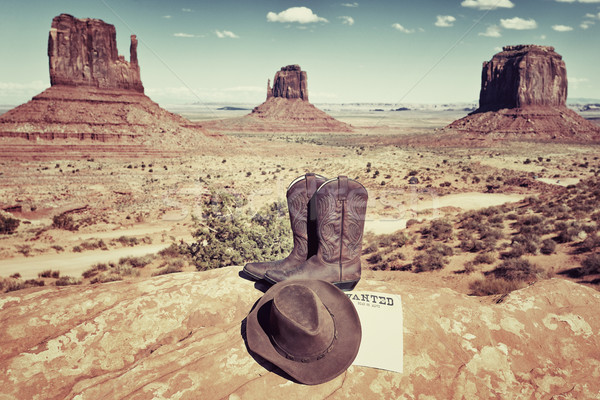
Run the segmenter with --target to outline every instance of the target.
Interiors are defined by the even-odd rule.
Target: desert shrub
[[[102,239],[97,239],[99,240],[89,240],[81,243],[80,246],[82,249],[89,250],[93,250],[97,249],[108,250],[108,248],[106,244]]]
[[[152,255],[145,255],[147,256],[135,257],[124,257],[120,258],[118,263],[120,266],[125,265],[129,265],[134,268],[142,268],[149,264],[154,260],[154,256]]]
[[[527,260],[522,258],[511,258],[504,261],[491,272],[497,278],[501,278],[510,281],[525,281],[538,278],[536,277],[541,274],[545,271],[531,263]]]
[[[20,220],[11,217],[0,214],[0,234],[13,234],[17,229],[20,223]]]
[[[370,254],[378,250],[378,246],[376,245],[377,244],[371,243],[363,249],[363,254]]]
[[[556,248],[556,243],[553,239],[547,238],[549,239],[544,239],[541,244],[540,251],[543,254],[549,255],[550,254],[554,253],[554,252]]]
[[[581,263],[580,272],[583,275],[600,274],[600,253],[593,253],[584,258]]]
[[[474,273],[476,269],[474,264],[471,262],[466,262],[464,268],[464,273],[469,274]]]
[[[586,252],[592,251],[599,247],[600,247],[600,236],[596,233],[589,235],[581,244],[581,251]]]
[[[421,234],[426,237],[431,237],[436,240],[445,241],[452,238],[453,231],[453,227],[451,223],[445,220],[437,219],[438,220],[433,220],[429,226],[421,229]]]
[[[63,247],[59,245],[53,245],[50,247],[54,249],[58,252],[60,252],[64,251],[64,247]]]
[[[78,227],[75,222],[72,216],[65,213],[63,213],[53,217],[52,227],[57,229],[61,229],[65,230],[74,231],[78,230]]]
[[[500,278],[486,277],[486,278],[474,281],[469,286],[471,291],[471,295],[480,296],[485,296],[497,294],[506,294],[525,286],[524,282],[516,281],[511,281]]]
[[[121,245],[131,247],[138,245],[140,243],[139,239],[135,237],[121,236],[116,240],[121,244]]]
[[[77,245],[73,247],[72,250],[74,252],[82,252],[83,250],[81,246]]]
[[[557,226],[560,230],[556,238],[559,243],[567,243],[579,240],[582,234],[583,230],[581,224],[575,221],[564,222],[566,223]]]
[[[19,279],[4,279],[2,282],[2,288],[4,292],[9,292],[16,291],[24,289],[28,287],[24,282],[23,280]]]
[[[29,280],[25,280],[24,283],[26,287],[41,286],[45,286],[45,281],[40,279],[27,279]]]
[[[181,256],[183,254],[182,251],[181,247],[177,244],[176,243],[172,243],[171,245],[163,249],[158,252],[159,255],[165,258],[173,258]]]
[[[38,272],[38,277],[43,278],[50,278],[52,274],[52,270],[48,269],[49,270],[45,270],[39,273]]]
[[[522,247],[523,253],[533,254],[537,254],[541,243],[541,237],[536,234],[521,234],[514,236],[511,244],[513,247],[518,246]]]
[[[98,274],[99,273],[108,270],[108,268],[107,264],[103,263],[99,263],[94,265],[87,270],[82,273],[83,278],[87,279]]]
[[[109,273],[107,274],[102,274],[97,276],[89,282],[92,284],[99,283],[105,283],[109,282],[120,281],[124,279],[119,275],[114,273]]]
[[[10,278],[18,279],[21,278],[21,274],[19,273],[15,273],[11,275],[10,274]]]
[[[240,265],[248,261],[267,261],[283,257],[291,251],[292,245],[288,219],[286,218],[287,208],[284,202],[280,201],[264,206],[254,216],[249,212],[244,213],[239,209],[235,198],[230,195],[218,195],[213,193],[208,203],[202,220],[197,221],[197,230],[192,234],[197,241],[185,246],[187,253],[191,255],[192,259],[198,270],[203,270],[233,265]]]
[[[480,240],[476,239],[472,237],[469,237],[462,239],[459,244],[459,247],[462,251],[475,253],[481,251],[485,248],[484,242]]]
[[[376,264],[382,261],[383,259],[382,254],[379,252],[377,252],[369,257],[366,261],[371,264]]]
[[[77,278],[70,276],[63,276],[56,280],[54,285],[59,286],[77,285],[81,284],[81,280]]]
[[[153,276],[165,275],[166,274],[177,273],[182,272],[183,264],[184,263],[179,260],[178,260],[174,262],[170,262],[167,266],[163,268],[158,270],[157,272],[153,273]]]
[[[473,263],[477,265],[478,264],[492,264],[495,262],[496,258],[493,253],[480,253],[473,259]]]
[[[501,253],[501,257],[504,259],[511,259],[518,258],[522,256],[526,253],[524,246],[519,243],[514,243],[508,251]]]
[[[436,252],[427,252],[418,255],[414,257],[412,264],[415,272],[420,272],[431,271],[441,269],[448,263],[448,261],[443,254]]]
[[[33,249],[31,245],[27,244],[22,244],[24,245],[17,245],[15,246],[18,252],[22,254],[26,257],[29,257],[31,252]]]

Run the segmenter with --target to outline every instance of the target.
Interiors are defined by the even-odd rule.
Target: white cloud
[[[485,32],[481,32],[477,35],[488,37],[501,37],[501,33],[500,29],[501,28],[496,25],[490,25],[492,26],[488,26]]]
[[[435,23],[435,26],[442,27],[453,27],[453,22],[457,21],[455,17],[450,15],[437,15],[437,19]]]
[[[554,25],[553,24],[552,29],[559,32],[566,32],[571,31],[574,29],[570,26],[562,25]]]
[[[401,32],[409,34],[414,33],[414,29],[408,29],[398,23],[391,24],[393,28]]]
[[[584,29],[588,29],[590,26],[595,24],[595,22],[593,21],[584,21],[580,24],[580,28],[586,30]]]
[[[173,17],[170,15],[165,15],[161,18],[170,19]]]
[[[239,36],[232,32],[227,30],[219,31],[221,30],[215,30],[215,34],[216,34],[218,38],[231,38],[235,39],[239,38]]]
[[[543,34],[543,35],[540,36],[540,40],[544,40],[548,37],[547,36]]]
[[[465,0],[460,4],[464,7],[475,8],[481,10],[492,10],[498,8],[511,8],[515,5],[509,0]]]
[[[574,0],[555,0],[558,2],[568,3],[572,3],[576,1]]]
[[[330,22],[326,19],[318,16],[319,15],[314,14],[312,10],[306,7],[292,7],[279,13],[271,12],[267,13],[267,20],[270,22],[277,22],[286,23],[295,22],[303,24],[309,23],[324,22]]]
[[[578,88],[581,83],[585,83],[588,82],[588,79],[586,78],[568,77],[568,80],[569,88]]]
[[[180,32],[172,34],[174,37],[191,38],[195,37],[195,35],[193,34],[191,34]]]
[[[342,3],[341,5],[345,7],[349,7],[354,8],[359,6],[359,3],[358,2],[354,2],[352,3]]]
[[[600,0],[577,0],[578,1],[581,3],[600,3]],[[558,2],[568,3],[572,3],[576,1],[576,0],[555,0]]]
[[[523,30],[528,30],[537,28],[537,22],[533,19],[524,19],[519,17],[515,17],[510,19],[500,19],[501,25],[504,29]]]
[[[193,10],[189,8],[182,8],[182,11],[185,12],[193,12]]]
[[[342,23],[351,26],[355,23],[353,22],[355,22],[353,18],[349,16],[340,16],[339,19],[342,19]]]

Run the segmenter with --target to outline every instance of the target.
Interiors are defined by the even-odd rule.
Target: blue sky
[[[298,64],[308,73],[310,101],[314,103],[333,102],[441,103],[477,101],[479,93],[482,62],[488,60],[505,45],[537,44],[554,46],[566,63],[569,82],[569,98],[600,98],[600,0],[436,0],[291,1],[93,0],[3,0],[0,4],[0,104],[20,104],[49,86],[47,48],[48,31],[53,17],[64,12],[79,18],[98,18],[116,26],[119,52],[129,58],[129,34],[137,34],[139,42],[138,54],[143,82],[149,97],[162,104],[201,102],[243,102],[260,104],[265,98],[267,81],[283,65]]]

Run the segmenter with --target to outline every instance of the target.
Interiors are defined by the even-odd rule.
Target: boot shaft
[[[318,187],[328,179],[324,177],[310,172],[295,179],[288,188],[286,195],[291,227],[293,234],[294,248],[293,253],[300,258],[304,259],[308,258],[317,252],[318,246],[316,227],[316,213],[314,210],[314,195]]]
[[[340,267],[349,262],[357,260],[361,256],[362,246],[362,241],[368,196],[366,189],[358,182],[343,176],[329,180],[319,187],[316,197],[317,203],[319,250],[321,258],[328,263],[339,263]]]

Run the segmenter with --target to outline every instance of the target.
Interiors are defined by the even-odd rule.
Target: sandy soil
[[[377,233],[387,233],[404,228],[408,219],[425,220],[452,215],[464,211],[517,201],[571,184],[594,174],[598,158],[598,146],[501,142],[491,147],[474,148],[398,145],[406,135],[426,135],[452,121],[461,112],[425,113],[339,113],[332,116],[353,126],[355,131],[348,133],[292,133],[286,132],[228,133],[226,149],[183,151],[179,147],[137,152],[127,148],[120,154],[117,146],[111,145],[110,151],[96,144],[81,143],[58,149],[64,143],[48,143],[50,151],[44,151],[44,142],[33,145],[24,141],[16,143],[0,142],[0,208],[11,211],[22,222],[14,235],[0,235],[0,277],[6,277],[18,271],[24,277],[34,276],[44,269],[58,269],[63,274],[77,274],[94,263],[112,261],[129,254],[139,255],[156,251],[180,240],[190,241],[196,223],[191,216],[202,219],[202,199],[212,190],[223,191],[247,200],[246,209],[258,210],[262,205],[284,198],[287,185],[300,174],[314,172],[330,177],[346,175],[361,182],[369,191],[366,230]],[[52,228],[52,217],[69,210],[81,226],[74,232]],[[463,278],[450,270],[437,272],[429,277],[454,287],[465,286]],[[104,240],[109,250],[86,250],[77,254],[72,247],[94,240]],[[134,247],[125,247],[116,240],[121,236],[141,239]],[[417,184],[408,183],[412,177],[419,179]]]

